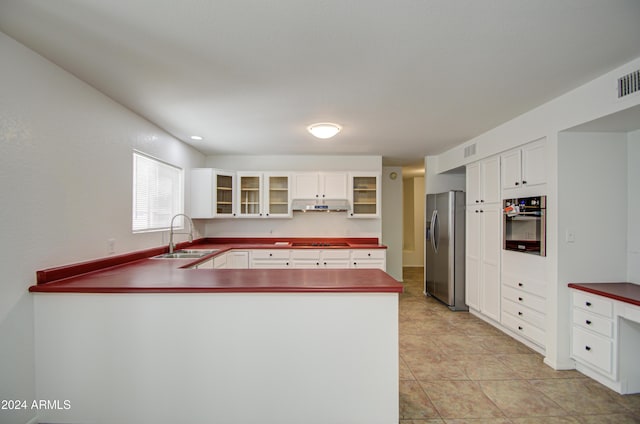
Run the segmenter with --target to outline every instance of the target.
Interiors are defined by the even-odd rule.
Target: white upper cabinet
[[[466,171],[466,186],[467,190],[466,201],[467,205],[490,203],[496,203],[501,201],[500,184],[500,156],[496,156],[468,165]]]
[[[292,197],[295,199],[347,199],[347,172],[304,172],[302,173],[294,173],[293,178]]]
[[[288,173],[283,173],[237,172],[238,183],[237,198],[237,217],[261,217],[265,218],[286,217],[291,217],[290,177]]]
[[[351,210],[348,216],[351,218],[376,218],[380,216],[380,173],[349,173],[349,202],[351,206]]]
[[[235,173],[211,168],[196,168],[191,171],[191,209],[190,214],[192,218],[210,218],[231,217],[235,216],[234,192],[235,184]]]
[[[545,139],[527,144],[520,148],[512,150],[502,154],[502,188],[504,192],[514,196],[534,194],[528,188],[542,185],[546,183],[546,150]]]
[[[264,173],[263,177],[264,193],[264,216],[273,218],[278,217],[292,217],[291,200],[291,193],[290,184],[291,178],[288,173],[281,173],[276,172],[272,173]]]
[[[237,175],[238,180],[237,203],[238,207],[237,216],[242,217],[261,217],[263,212],[262,173],[244,172],[238,172]]]

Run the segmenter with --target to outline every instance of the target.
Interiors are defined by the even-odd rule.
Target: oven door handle
[[[432,212],[431,222],[432,234],[431,239],[431,243],[435,253],[439,252],[438,251],[439,237],[439,230],[438,226],[439,226],[437,209]]]

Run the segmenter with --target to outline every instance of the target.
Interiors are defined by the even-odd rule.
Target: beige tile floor
[[[466,312],[452,312],[435,300],[423,296],[422,268],[404,268],[405,292],[400,295],[400,424],[463,423],[490,424],[577,423],[640,423],[640,395],[620,395],[575,371],[556,371],[545,365],[542,356],[488,324]]]

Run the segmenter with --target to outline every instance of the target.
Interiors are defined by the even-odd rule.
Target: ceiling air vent
[[[618,79],[618,99],[636,92],[640,90],[640,70],[637,70]]]
[[[464,149],[464,158],[467,158],[476,154],[476,145],[474,142],[474,144],[467,146]]]

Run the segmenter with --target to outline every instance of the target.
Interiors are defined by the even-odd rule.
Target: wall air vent
[[[476,145],[474,142],[474,144],[467,146],[464,149],[464,158],[467,158],[476,154]]]
[[[618,79],[618,99],[636,92],[640,91],[640,70],[637,70]]]

